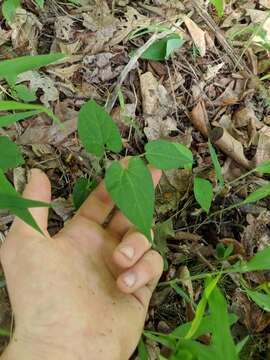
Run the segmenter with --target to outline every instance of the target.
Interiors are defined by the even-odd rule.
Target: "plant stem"
[[[240,267],[236,267],[230,269],[217,271],[208,273],[200,274],[181,279],[175,279],[168,281],[159,283],[158,286],[165,286],[173,284],[182,283],[180,282],[191,280],[191,281],[196,280],[204,279],[205,278],[215,276],[220,274],[221,275],[225,275],[233,273],[242,272]]]
[[[245,178],[250,175],[256,171],[256,169],[253,169],[249,171],[237,178],[227,183],[226,186],[230,186],[235,183]]]

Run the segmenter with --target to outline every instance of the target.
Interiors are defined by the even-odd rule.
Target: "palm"
[[[84,354],[98,354],[92,359],[128,359],[136,347],[144,322],[151,293],[159,276],[161,263],[157,253],[148,250],[146,242],[140,240],[141,235],[133,231],[120,242],[130,227],[129,221],[118,212],[105,230],[101,225],[113,206],[104,189],[102,184],[86,202],[72,220],[52,239],[45,239],[20,221],[16,220],[4,246],[1,250],[1,259],[4,268],[13,309],[16,321],[16,337],[28,339],[40,339],[58,348],[63,348],[69,352],[78,351],[78,355],[84,358]],[[139,272],[150,269],[143,274],[145,278],[132,288],[125,287],[123,275],[127,270],[134,267]],[[25,192],[26,197],[45,201],[49,201],[48,180],[43,176],[43,195],[36,189],[38,196],[35,195],[34,180],[29,185]],[[137,253],[132,261],[116,251],[126,242],[133,243]],[[31,211],[42,228],[46,230],[47,222],[46,208]],[[153,259],[157,266],[151,270]],[[39,172],[39,190],[41,176]]]

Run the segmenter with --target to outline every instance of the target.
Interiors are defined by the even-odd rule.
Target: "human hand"
[[[135,349],[141,335],[151,295],[162,272],[163,264],[161,256],[150,248],[149,242],[144,235],[138,233],[120,211],[116,212],[105,229],[102,225],[114,206],[102,182],[92,193],[75,215],[56,236],[51,239],[47,231],[48,208],[31,208],[31,213],[47,237],[43,236],[18,219],[15,220],[4,244],[0,250],[1,262],[4,270],[13,311],[15,316],[15,332],[2,360],[48,359],[81,360],[87,359],[96,360],[128,360]],[[50,183],[46,175],[39,170],[31,170],[31,177],[22,196],[34,200],[50,202],[51,198]],[[152,169],[153,182],[157,184],[161,175],[160,170]]]

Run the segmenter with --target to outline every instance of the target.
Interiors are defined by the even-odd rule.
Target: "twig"
[[[168,35],[168,32],[164,32],[160,33],[154,33],[150,39],[141,47],[136,51],[134,55],[130,60],[121,73],[116,85],[111,96],[110,97],[107,103],[107,110],[110,114],[114,106],[118,96],[118,93],[122,85],[129,73],[137,62],[143,53],[156,41],[162,39]]]

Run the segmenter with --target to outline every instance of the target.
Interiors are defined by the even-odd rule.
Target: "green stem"
[[[239,181],[245,178],[250,175],[256,171],[256,169],[253,169],[251,170],[237,178],[231,181],[226,184],[228,186],[232,186],[230,185],[234,184]]]
[[[191,281],[204,279],[205,278],[219,275],[225,275],[240,272],[240,273],[244,271],[239,267],[234,267],[236,268],[233,268],[225,270],[221,270],[209,273],[200,274],[188,277],[189,278],[179,279],[175,279],[168,281],[159,283],[158,286],[165,286],[173,284],[181,283],[182,282],[191,280]]]

